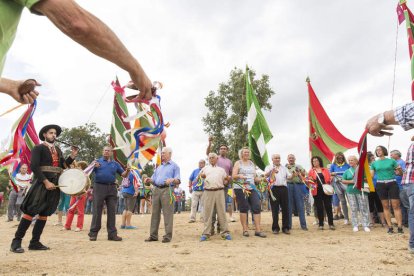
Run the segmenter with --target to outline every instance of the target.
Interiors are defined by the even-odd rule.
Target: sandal
[[[244,231],[243,234],[244,237],[249,237],[249,232],[248,231]]]
[[[266,234],[262,232],[255,232],[255,236],[261,237],[262,238],[266,238]]]

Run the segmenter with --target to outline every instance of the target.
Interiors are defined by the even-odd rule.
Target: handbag
[[[333,195],[334,193],[334,189],[332,185],[328,184],[322,184],[323,192],[327,195]],[[322,182],[318,174],[315,169],[315,173],[317,177],[318,178],[320,183],[322,183]]]

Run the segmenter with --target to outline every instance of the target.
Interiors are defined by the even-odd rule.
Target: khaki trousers
[[[203,235],[210,236],[212,228],[213,213],[215,208],[216,208],[218,220],[220,226],[221,234],[225,234],[229,232],[228,227],[226,216],[225,205],[225,196],[223,190],[211,191],[206,191],[205,189],[203,196],[204,228]]]
[[[162,188],[154,187],[152,198],[152,212],[151,217],[150,236],[154,239],[158,239],[158,233],[161,216],[161,209],[164,217],[165,234],[163,238],[170,240],[172,239],[173,223],[173,217],[174,207],[173,203],[169,203],[171,199],[169,193],[169,188]]]
[[[195,221],[196,221],[196,218],[197,208],[199,204],[200,206],[201,211],[200,220],[203,220],[203,203],[202,205],[203,199],[203,191],[194,191],[192,192],[191,203],[191,209],[190,220]]]

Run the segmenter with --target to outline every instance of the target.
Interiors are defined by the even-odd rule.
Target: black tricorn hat
[[[56,137],[57,137],[61,134],[62,130],[60,126],[52,124],[51,125],[47,125],[42,128],[39,133],[39,139],[42,141],[46,140],[45,139],[43,135],[45,133],[51,129],[55,129],[56,131]]]

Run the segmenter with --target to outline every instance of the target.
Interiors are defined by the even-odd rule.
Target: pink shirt
[[[217,166],[223,168],[225,170],[226,174],[231,176],[232,174],[232,163],[230,159],[219,156],[217,162]]]

